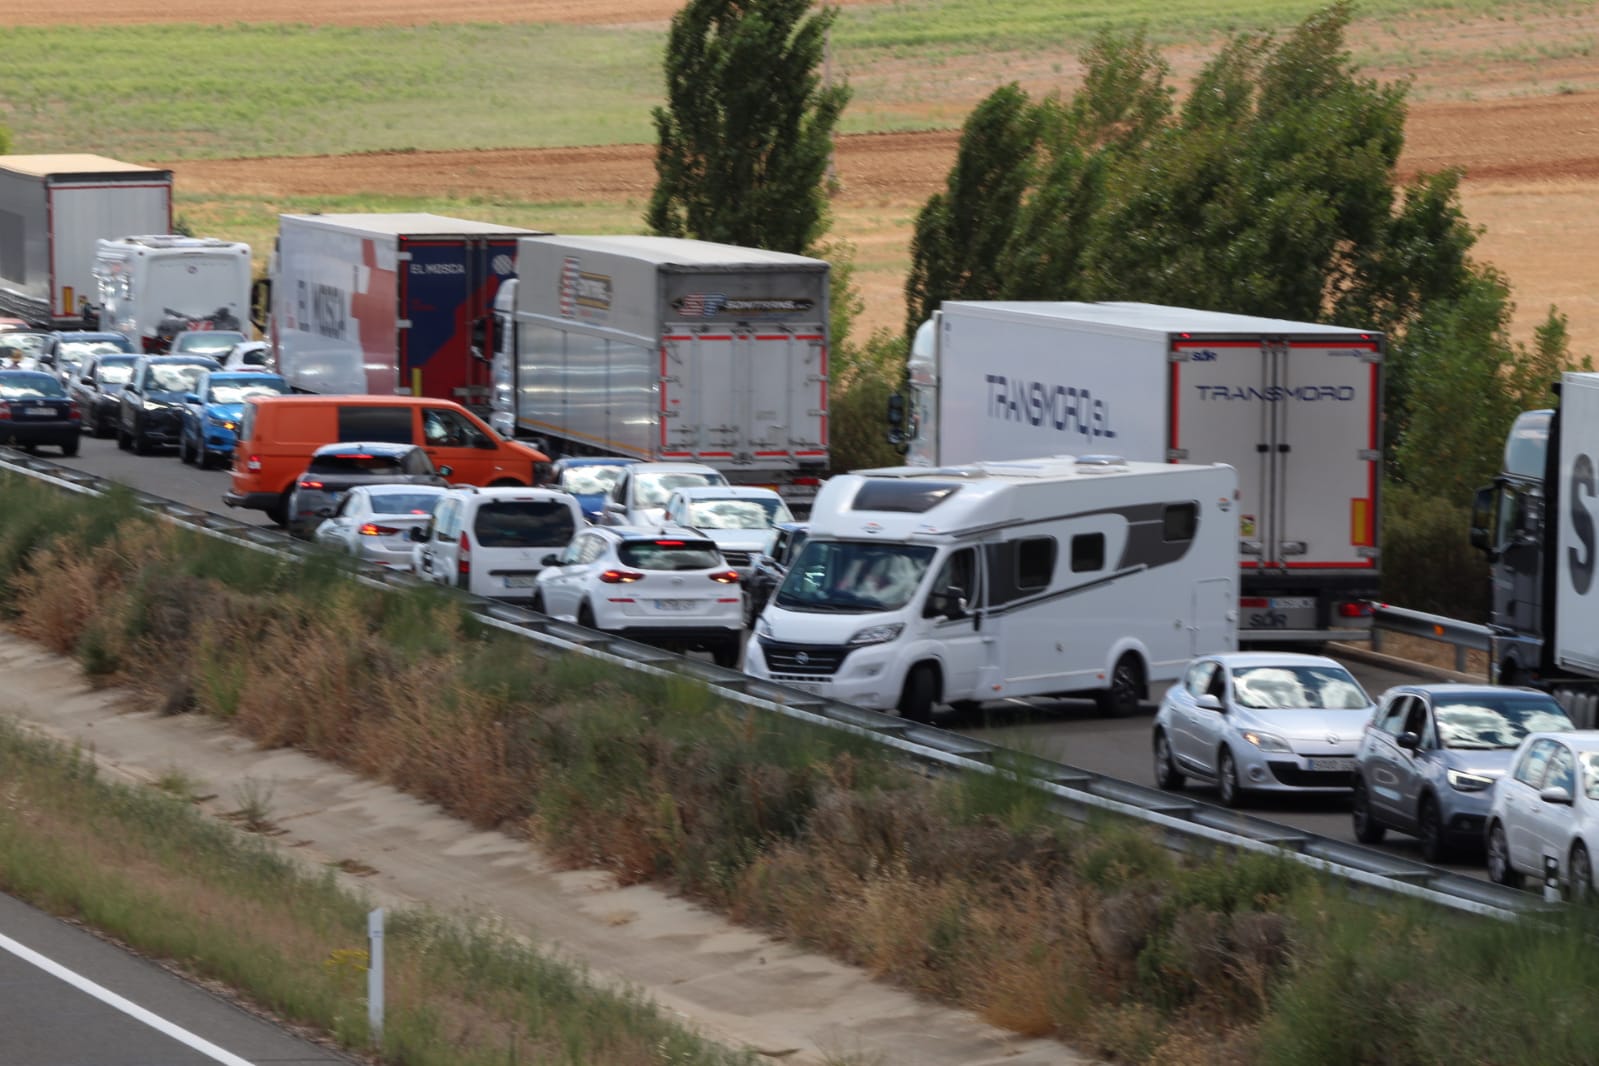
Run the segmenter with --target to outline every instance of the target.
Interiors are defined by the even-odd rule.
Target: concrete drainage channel
[[[511,605],[462,594],[470,610],[483,623],[562,651],[594,656],[646,674],[688,676],[703,682],[732,704],[755,713],[773,713],[870,738],[931,773],[966,771],[1017,776],[1048,794],[1057,812],[1080,821],[1097,811],[1124,816],[1154,826],[1168,848],[1189,854],[1224,849],[1280,854],[1369,890],[1418,899],[1456,910],[1501,918],[1546,912],[1553,906],[1540,897],[1369,849],[1004,748],[938,728],[815,696],[704,662],[567,623]],[[174,524],[249,548],[301,559],[314,549],[279,532],[133,490],[135,502]],[[0,449],[0,469],[74,492],[101,496],[117,483],[9,449]],[[383,588],[410,587],[417,583],[408,575],[373,570],[355,576],[366,585]]]

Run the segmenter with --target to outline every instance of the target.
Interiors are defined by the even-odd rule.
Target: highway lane
[[[6,896],[0,894],[0,1062],[12,1066],[144,1066],[153,1062],[168,1066],[348,1065],[355,1060],[308,1042],[172,974],[158,966]]]
[[[1154,707],[1128,719],[1104,719],[1084,700],[1031,700],[988,704],[980,715],[941,714],[936,724],[1138,784],[1153,785],[1150,755],[1150,728]],[[143,457],[117,450],[113,441],[85,437],[79,458],[63,462],[130,485],[150,493],[262,525],[271,525],[261,513],[231,510],[221,502],[230,481],[226,470],[203,471],[180,463],[174,450]],[[1265,797],[1252,808],[1259,816],[1353,844],[1347,800],[1335,798],[1289,798]],[[1350,659],[1346,664],[1374,698],[1390,685],[1425,679],[1420,675]],[[1412,838],[1391,832],[1384,848],[1409,859],[1420,861]],[[1462,855],[1452,869],[1482,877],[1480,859]],[[1214,801],[1214,789],[1191,783],[1185,794],[1198,801]]]

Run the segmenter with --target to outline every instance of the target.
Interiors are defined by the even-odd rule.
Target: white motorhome
[[[1132,713],[1154,683],[1177,678],[1190,657],[1237,646],[1236,473],[1232,466],[1130,462],[1114,456],[1059,457],[943,468],[903,467],[840,475],[825,483],[812,510],[809,539],[759,619],[746,649],[745,672],[836,699],[925,721],[936,704],[967,705],[998,698],[1069,694],[1094,696],[1108,714]]]
[[[98,240],[93,268],[101,328],[123,333],[143,352],[165,352],[176,332],[196,329],[247,330],[252,274],[250,245],[244,243],[171,234],[159,234]]]

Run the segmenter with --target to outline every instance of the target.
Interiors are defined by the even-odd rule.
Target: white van
[[[1231,466],[1128,462],[1114,456],[1061,457],[937,469],[909,467],[867,471],[833,478],[823,486],[812,512],[809,538],[757,622],[745,654],[745,672],[840,700],[925,722],[935,704],[972,705],[1001,697],[1091,694],[1108,714],[1135,712],[1152,683],[1174,680],[1194,655],[1235,649],[1237,616],[1237,474]]]
[[[412,570],[421,578],[442,584],[453,584],[480,596],[508,600],[532,600],[537,577],[546,555],[564,550],[577,531],[587,525],[579,503],[571,494],[555,490],[513,486],[491,487],[457,486],[446,492],[434,508],[430,522],[411,531],[413,547]]]

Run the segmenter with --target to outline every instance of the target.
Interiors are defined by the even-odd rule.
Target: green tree
[[[658,137],[656,163],[657,183],[644,219],[652,232],[797,253],[811,251],[828,227],[825,178],[834,129],[850,95],[847,86],[822,86],[818,72],[835,9],[810,16],[810,0],[689,0],[672,20],[664,65],[668,104],[653,111]]]

